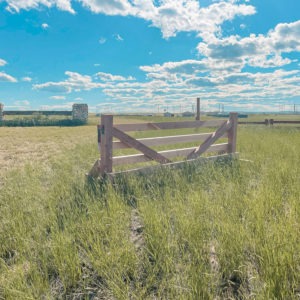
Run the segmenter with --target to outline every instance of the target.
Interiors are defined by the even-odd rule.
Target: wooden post
[[[112,133],[113,129],[113,115],[102,115],[101,118],[101,128],[100,126],[101,134],[101,140],[100,149],[101,153],[100,154],[101,158],[100,163],[100,175],[103,175],[102,176],[106,173],[111,173],[112,171],[112,163],[113,147],[112,143],[113,141],[113,137]]]
[[[196,120],[200,120],[200,98],[197,98],[197,109]]]
[[[231,112],[230,115],[229,119],[231,124],[231,127],[228,132],[228,142],[229,146],[228,149],[228,153],[235,153],[236,151],[237,130],[238,120],[238,113],[234,112]]]
[[[1,102],[0,105],[0,121],[4,120],[3,119],[3,108],[4,106]]]

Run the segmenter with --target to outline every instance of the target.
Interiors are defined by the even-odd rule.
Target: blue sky
[[[300,0],[116,0],[0,0],[0,100],[7,109],[70,109],[73,103],[88,103],[91,112],[115,112],[170,111],[191,110],[196,98],[200,97],[202,110],[216,110],[222,103],[227,111],[279,111],[291,109],[295,103],[300,112]]]

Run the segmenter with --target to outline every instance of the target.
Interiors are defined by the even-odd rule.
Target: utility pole
[[[200,98],[197,98],[197,107],[196,120],[200,120]]]

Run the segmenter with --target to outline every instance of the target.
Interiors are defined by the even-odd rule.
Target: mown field
[[[120,178],[113,185],[106,182],[87,182],[85,176],[99,155],[96,140],[95,119],[87,126],[68,128],[0,128],[0,299],[300,299],[300,126],[238,126],[238,150],[240,158],[252,161],[238,161],[201,165],[191,165],[179,170],[161,170],[149,176],[133,176]],[[119,123],[136,121],[119,118]]]

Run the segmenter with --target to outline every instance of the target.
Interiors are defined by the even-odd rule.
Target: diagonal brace
[[[198,147],[191,152],[187,157],[187,159],[194,159],[196,158],[205,152],[213,143],[224,135],[224,133],[230,129],[232,125],[230,121],[226,121],[214,132]]]
[[[168,163],[172,162],[169,159],[160,154],[154,150],[148,147],[142,143],[128,135],[122,131],[114,127],[112,132],[113,136],[117,138],[121,141],[126,144],[130,147],[134,148],[142,153],[149,158],[154,160],[162,164]]]

